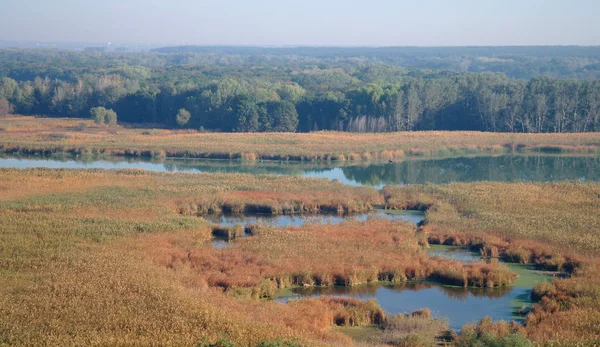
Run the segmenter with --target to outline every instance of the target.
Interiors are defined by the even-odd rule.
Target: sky
[[[600,0],[316,0],[101,0],[0,0],[0,41],[128,43],[177,45],[186,43],[195,45],[326,46],[430,46],[559,45],[600,45]]]

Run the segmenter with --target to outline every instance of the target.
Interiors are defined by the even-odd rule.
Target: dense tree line
[[[252,66],[257,65],[284,68],[314,65],[343,68],[364,64],[378,63],[406,69],[446,70],[460,72],[499,72],[513,78],[526,79],[537,77],[569,78],[590,80],[600,78],[600,46],[547,46],[485,47],[303,47],[278,48],[270,47],[182,46],[157,49],[147,53],[103,52],[93,50],[85,52],[62,50],[44,50],[0,49],[0,77],[9,77],[19,80],[27,79],[31,80],[38,76],[63,79],[71,78],[82,73],[124,65],[149,67],[153,70],[175,66],[194,66],[197,70],[209,65],[212,72],[217,65],[222,70],[229,67]]]
[[[461,72],[442,70],[409,70],[390,64],[341,57],[338,63],[321,57],[273,56],[272,60],[249,54],[243,56],[221,53],[147,53],[113,54],[92,52],[0,50],[0,77],[0,99],[17,113],[70,117],[91,117],[90,109],[102,107],[116,111],[119,122],[152,124],[158,126],[227,131],[307,131],[328,129],[361,132],[374,132],[412,130],[470,130],[520,132],[573,132],[600,131],[600,80],[541,77],[526,79],[509,78],[505,74]]]
[[[540,76],[591,79],[600,77],[600,47],[592,46],[538,46],[470,47],[287,47],[235,47],[182,46],[155,49],[154,52],[169,53],[204,53],[234,55],[245,57],[286,57],[290,56],[319,59],[323,61],[337,61],[348,59],[361,59],[381,62],[412,69],[444,69],[458,71],[481,72],[501,72],[510,77],[527,79]]]

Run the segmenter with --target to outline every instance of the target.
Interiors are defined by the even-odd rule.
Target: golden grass
[[[524,332],[537,343],[588,344],[597,341],[600,300],[598,272],[600,185],[596,183],[550,183],[546,184],[488,183],[413,186],[387,189],[381,194],[370,188],[354,188],[320,179],[224,174],[174,174],[130,170],[110,171],[96,170],[0,169],[0,281],[0,344],[31,345],[198,345],[228,341],[241,345],[254,345],[264,341],[284,341],[305,345],[347,345],[352,342],[333,328],[337,324],[367,326],[389,321],[374,303],[348,300],[298,300],[289,305],[249,299],[271,296],[278,288],[295,285],[357,284],[378,281],[401,281],[407,278],[437,278],[459,285],[496,286],[512,281],[511,274],[493,264],[464,265],[425,256],[426,240],[473,246],[488,256],[507,257],[516,261],[538,261],[541,266],[572,272],[572,276],[535,289],[540,302],[528,317]],[[392,207],[420,206],[428,209],[424,233],[416,233],[413,226],[381,220],[282,229],[254,226],[251,237],[234,239],[233,248],[217,250],[208,242],[215,227],[196,216],[182,215],[181,206],[204,203],[297,205],[315,203],[320,205],[369,206],[385,202]],[[415,333],[387,330],[389,338],[409,343],[432,334],[434,323],[405,321],[395,326],[415,326]],[[482,323],[471,331],[477,340],[490,332],[507,341],[516,337],[514,327]]]
[[[506,285],[514,281],[515,275],[502,266],[485,264],[472,264],[466,265],[446,260],[429,258],[424,250],[428,243],[416,233],[414,226],[380,219],[367,222],[348,222],[337,225],[308,225],[301,228],[291,228],[280,230],[267,227],[253,228],[253,236],[244,239],[236,238],[231,248],[219,249],[208,247],[162,247],[140,244],[144,248],[151,249],[156,260],[165,267],[188,273],[195,273],[198,278],[212,287],[218,287],[235,296],[262,298],[273,297],[278,289],[296,286],[353,286],[376,282],[403,282],[409,280],[435,279],[442,282],[462,286],[489,287]]]
[[[392,206],[398,205],[398,201],[407,201],[414,205],[418,204],[433,206],[427,215],[427,221],[430,226],[454,232],[465,229],[484,232],[504,239],[517,238],[540,241],[560,246],[562,250],[585,251],[600,250],[600,183],[548,183],[544,184],[526,183],[485,183],[457,183],[446,185],[435,185],[404,187],[385,187],[386,202]]]
[[[333,317],[345,311],[337,304],[318,301],[288,305],[273,302],[239,301],[207,286],[197,275],[162,266],[154,251],[145,246],[210,249],[212,226],[201,218],[181,215],[178,210],[181,201],[194,201],[211,194],[227,197],[227,193],[239,191],[267,194],[280,200],[311,192],[360,201],[379,198],[376,191],[350,189],[324,179],[306,180],[276,176],[159,174],[136,170],[109,171],[95,170],[86,171],[34,169],[30,170],[0,169],[2,198],[0,204],[0,303],[0,345],[198,345],[228,341],[241,345],[253,345],[265,341],[285,341],[307,345],[349,344],[348,338],[331,330]],[[362,312],[349,306],[348,312]]]
[[[178,208],[183,201],[197,201],[208,195],[252,200],[253,194],[283,202],[312,193],[328,202],[330,198],[377,202],[382,198],[374,189],[350,188],[322,179],[305,179],[270,176],[154,173],[137,170],[106,171],[96,170],[0,169],[3,196],[0,202],[0,330],[0,345],[147,345],[198,346],[229,342],[239,345],[254,345],[264,342],[287,342],[298,345],[349,345],[352,340],[332,328],[339,324],[353,326],[380,324],[386,319],[380,308],[372,302],[341,299],[301,300],[286,304],[234,297],[212,283],[214,272],[199,273],[198,269],[206,265],[194,262],[205,254],[219,258],[219,251],[213,249],[209,242],[213,226],[201,218],[181,215]],[[241,264],[223,263],[243,277],[242,265],[250,264],[247,283],[257,279],[260,290],[269,290],[268,273],[254,275],[252,268],[293,270],[293,254],[275,254],[286,249],[267,250],[255,241],[281,237],[294,238],[291,230],[278,231],[253,228],[253,237],[234,241],[236,249],[270,251],[258,262],[246,257]],[[405,257],[424,257],[413,227],[399,226],[397,231],[389,222],[380,221],[390,230],[373,239],[368,249],[375,250],[378,243],[393,241],[394,245],[380,245],[398,251],[407,250]],[[361,247],[369,229],[350,229],[350,242],[343,237],[345,231],[340,227],[328,243]],[[348,258],[348,269],[361,267],[370,270],[369,259]],[[307,243],[298,259],[316,254]],[[316,241],[319,228],[315,226],[306,232]],[[311,266],[298,268],[302,274],[311,270]],[[304,239],[302,232],[298,231],[298,240]],[[353,272],[353,282],[361,279]],[[367,254],[373,260],[376,254]]]
[[[405,314],[401,314],[387,318],[384,324],[379,326],[353,327],[344,327],[336,329],[352,337],[355,341],[366,344],[373,344],[389,346],[403,346],[407,347],[412,346],[416,347],[445,345],[448,340],[452,338],[452,334],[447,328],[445,321],[419,316],[420,311],[415,311],[411,315]]]
[[[175,130],[146,130],[96,126],[90,120],[74,119],[41,118],[18,116],[0,118],[0,149],[4,153],[67,153],[79,155],[94,154],[137,156],[212,158],[253,160],[261,159],[290,160],[365,160],[377,159],[391,160],[408,155],[424,156],[443,155],[462,155],[470,153],[502,153],[516,151],[577,152],[597,153],[600,145],[600,133],[560,134],[523,134],[464,132],[416,132],[369,134],[361,134],[337,132],[295,133],[231,133],[225,134]],[[88,125],[84,131],[78,125],[83,122]]]

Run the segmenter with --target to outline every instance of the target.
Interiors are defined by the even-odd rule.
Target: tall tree
[[[295,132],[297,128],[298,124],[298,115],[295,107],[292,103],[285,101],[281,101],[279,102],[274,102],[270,103],[269,108],[269,112],[272,118],[271,131],[278,132]]]

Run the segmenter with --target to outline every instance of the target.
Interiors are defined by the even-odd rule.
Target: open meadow
[[[265,160],[298,160],[305,161],[328,160],[391,160],[409,156],[452,156],[469,154],[527,152],[568,153],[580,153],[595,154],[600,152],[600,133],[544,134],[493,133],[475,132],[447,132],[441,131],[362,134],[326,131],[310,133],[203,133],[192,130],[132,129],[115,126],[111,127],[95,125],[90,119],[65,119],[12,116],[0,118],[0,152],[14,154],[34,154],[109,155],[140,157],[166,157]]]

